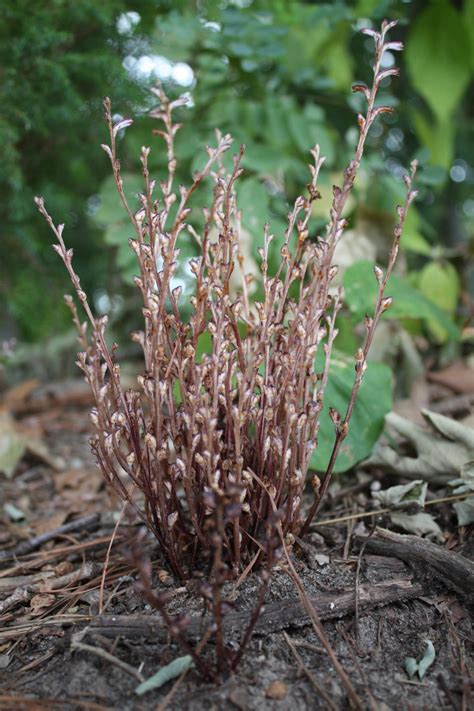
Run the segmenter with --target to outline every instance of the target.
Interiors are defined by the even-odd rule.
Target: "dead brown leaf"
[[[58,576],[62,576],[71,572],[75,569],[74,568],[73,564],[69,561],[64,560],[55,566],[53,567],[54,571]]]
[[[468,613],[460,603],[456,595],[447,594],[440,595],[434,598],[426,597],[419,598],[426,603],[432,605],[441,613],[448,612],[453,623],[456,623],[467,616]]]
[[[474,393],[474,369],[468,366],[465,362],[460,360],[439,371],[429,373],[427,377],[430,381],[447,387],[456,393],[463,394]]]
[[[85,493],[97,492],[102,482],[102,477],[98,471],[87,469],[71,469],[57,473],[54,478],[55,488],[58,493],[63,493],[66,489],[71,489],[77,492],[81,491]]]
[[[55,595],[42,593],[34,595],[31,599],[30,604],[31,613],[33,617],[38,616],[46,610],[53,605],[56,599]]]
[[[18,464],[27,453],[44,462],[55,469],[59,466],[57,461],[50,453],[42,437],[44,433],[37,423],[18,423],[6,409],[0,409],[0,471],[10,478],[12,477]]]
[[[27,402],[29,397],[32,393],[41,383],[36,379],[29,379],[10,388],[3,396],[3,406],[5,409],[13,412],[22,405]]]
[[[35,535],[40,535],[46,532],[60,527],[64,523],[70,512],[67,509],[63,508],[56,512],[48,515],[31,523],[31,527]]]

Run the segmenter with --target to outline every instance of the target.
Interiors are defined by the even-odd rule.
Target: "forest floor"
[[[134,522],[119,525],[104,574],[104,562],[121,505],[106,490],[89,450],[88,396],[81,382],[47,386],[26,383],[7,392],[0,415],[4,443],[8,432],[15,455],[0,483],[0,708],[20,710],[133,709],[288,709],[344,709],[350,707],[343,685],[301,603],[298,592],[284,565],[274,571],[263,615],[237,673],[214,685],[202,680],[192,667],[183,677],[138,697],[135,691],[139,683],[184,653],[170,642],[156,612],[143,602],[135,586],[134,571],[124,554]],[[461,578],[423,558],[359,545],[362,537],[373,534],[373,525],[390,526],[390,520],[373,515],[358,519],[353,516],[375,509],[369,486],[377,477],[384,486],[400,482],[379,470],[367,477],[363,472],[353,473],[335,484],[322,515],[304,545],[293,548],[293,561],[332,648],[360,699],[360,708],[377,710],[474,709],[473,599]],[[472,566],[474,558],[473,526],[458,528],[451,504],[441,502],[430,509],[443,533],[442,547]],[[228,587],[236,602],[228,624],[227,645],[236,645],[246,612],[254,608],[260,584],[259,574],[250,574],[236,590]],[[190,586],[182,586],[161,571],[155,584],[173,591],[170,612],[201,616],[202,604]],[[424,676],[409,678],[404,667],[406,657],[422,658],[430,640],[436,657]],[[159,552],[151,546],[149,552],[159,573]],[[349,519],[338,523],[323,522],[345,516]]]

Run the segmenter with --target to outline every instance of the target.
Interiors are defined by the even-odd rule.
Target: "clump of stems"
[[[303,536],[319,508],[330,481],[336,457],[347,434],[377,323],[392,301],[384,292],[394,265],[407,210],[415,195],[412,186],[416,165],[406,177],[406,199],[399,212],[386,272],[374,267],[379,289],[373,315],[365,317],[366,341],[356,352],[354,386],[345,414],[330,410],[335,429],[335,443],[329,466],[321,481],[314,479],[314,502],[305,516],[301,508],[311,455],[316,446],[334,340],[337,336],[336,319],[342,305],[342,293],[330,294],[338,268],[333,263],[334,251],[348,223],[342,216],[358,172],[370,126],[390,107],[375,104],[382,79],[398,73],[396,68],[381,70],[384,51],[403,49],[400,43],[387,41],[387,32],[396,24],[384,22],[380,32],[362,30],[376,42],[372,87],[357,83],[352,89],[365,95],[367,110],[358,116],[359,138],[354,155],[345,170],[342,186],[335,186],[325,234],[311,240],[309,231],[313,202],[319,199],[318,178],[323,161],[318,144],[311,150],[310,181],[305,195],[295,200],[284,236],[274,236],[267,225],[259,255],[264,298],[252,302],[241,247],[241,216],[236,203],[236,183],[242,173],[243,146],[233,157],[230,173],[223,166],[223,158],[232,146],[231,136],[218,134],[216,147],[206,147],[208,157],[204,168],[194,174],[192,185],[175,187],[175,136],[181,125],[174,122],[173,113],[185,100],[170,101],[160,85],[153,89],[159,104],[150,114],[163,125],[156,133],[165,139],[168,175],[158,186],[148,172],[149,147],[142,147],[143,190],[137,212],[125,196],[117,150],[117,134],[133,122],[127,119],[113,125],[110,100],[103,101],[110,142],[102,147],[109,158],[121,202],[131,221],[130,247],[137,256],[136,285],[143,301],[143,327],[131,336],[143,349],[144,366],[136,389],[125,389],[116,357],[117,345],[106,342],[107,317],[95,317],[72,263],[73,253],[63,242],[63,225],[55,225],[40,197],[36,203],[56,236],[55,248],[63,260],[88,321],[82,324],[72,297],[67,297],[83,348],[77,359],[94,396],[92,450],[107,483],[138,515],[155,537],[172,572],[182,581],[208,565],[218,642],[223,655],[220,590],[225,581],[236,577],[245,567],[257,563],[267,571],[270,520],[276,506],[281,534],[290,546],[294,536]],[[180,258],[179,245],[188,232],[199,244],[199,255],[189,263],[196,282],[188,320],[182,316],[182,288],[171,288]],[[204,211],[205,225],[199,233],[189,224],[190,198],[206,179],[213,182],[213,199]],[[275,274],[269,271],[269,252],[272,241],[278,241],[280,262]],[[212,344],[210,352],[198,357],[200,339],[206,334]],[[314,364],[321,349],[324,357],[321,370]]]

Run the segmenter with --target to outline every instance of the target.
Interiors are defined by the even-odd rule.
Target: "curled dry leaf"
[[[411,479],[421,479],[433,484],[446,484],[461,472],[463,465],[474,458],[474,430],[442,415],[423,409],[422,414],[430,429],[419,426],[393,412],[386,416],[385,420],[388,430],[405,439],[414,447],[417,453],[417,457],[402,456],[390,446],[380,445],[364,465],[371,467],[382,467],[401,476]]]

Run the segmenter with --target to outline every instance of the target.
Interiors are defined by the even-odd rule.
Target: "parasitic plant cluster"
[[[381,69],[383,52],[403,49],[400,43],[387,41],[387,33],[395,23],[384,22],[380,32],[361,30],[375,39],[375,54],[372,86],[357,84],[352,89],[365,95],[366,113],[358,116],[359,137],[354,156],[347,166],[341,187],[335,185],[326,233],[314,238],[309,231],[313,202],[319,199],[318,176],[324,160],[317,145],[311,152],[310,179],[306,194],[295,199],[284,235],[273,235],[267,225],[259,255],[264,298],[252,300],[241,247],[240,213],[236,201],[236,184],[242,173],[243,146],[233,157],[231,172],[225,170],[223,157],[231,147],[231,136],[217,134],[217,146],[207,147],[208,161],[189,187],[175,186],[175,137],[180,125],[174,122],[173,113],[185,100],[170,101],[160,86],[154,89],[159,106],[150,113],[163,124],[158,133],[166,144],[168,178],[157,185],[147,170],[150,148],[142,147],[143,190],[137,212],[125,196],[117,150],[117,134],[132,123],[131,119],[113,123],[109,98],[104,103],[111,143],[102,146],[109,158],[120,199],[130,219],[130,247],[137,255],[136,285],[143,301],[143,328],[131,334],[143,351],[144,366],[136,389],[124,389],[116,356],[117,344],[108,345],[106,338],[107,317],[95,317],[72,264],[73,253],[63,241],[63,225],[55,226],[40,197],[37,204],[56,236],[55,248],[65,264],[88,321],[82,324],[72,298],[66,296],[84,347],[77,359],[96,401],[91,417],[95,432],[91,443],[99,468],[114,491],[135,510],[158,541],[161,550],[175,576],[183,581],[208,562],[211,582],[221,584],[257,562],[266,571],[266,561],[278,559],[278,545],[305,533],[328,487],[337,453],[345,439],[377,323],[392,301],[384,292],[395,261],[408,206],[416,195],[411,186],[416,166],[406,178],[406,201],[399,209],[387,271],[374,267],[379,289],[373,315],[365,317],[366,337],[355,356],[354,386],[345,414],[330,410],[335,429],[335,444],[329,467],[322,479],[313,478],[314,502],[305,516],[301,504],[312,452],[316,446],[342,294],[330,290],[337,271],[332,255],[348,224],[342,215],[358,171],[369,129],[379,115],[392,110],[375,102],[382,79],[398,73],[396,68]],[[180,259],[180,241],[191,238],[198,240],[199,256],[189,262],[195,283],[189,318],[182,316],[183,290],[171,287]],[[190,198],[205,180],[213,182],[212,201],[204,212],[204,227],[199,233],[189,224]],[[272,241],[277,243],[281,259],[276,273],[270,273],[268,256]],[[201,356],[199,344],[204,335],[213,346]],[[323,368],[315,367],[318,351],[323,351]],[[282,540],[275,543],[275,515]],[[212,595],[215,617],[222,612]]]

